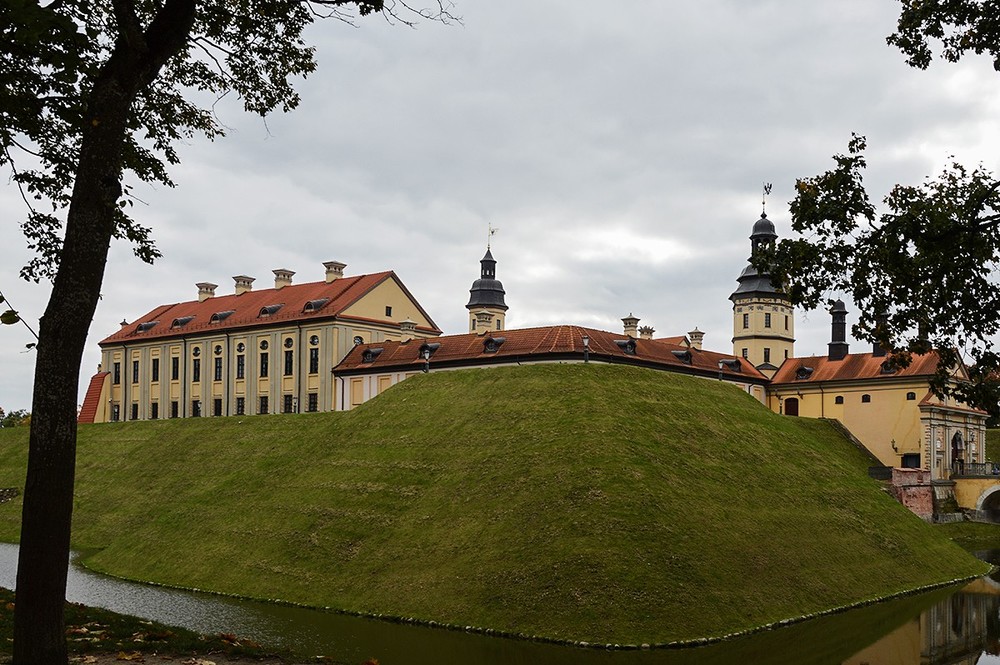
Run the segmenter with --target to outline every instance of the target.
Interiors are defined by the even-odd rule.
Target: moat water
[[[206,633],[230,632],[264,643],[356,664],[373,657],[383,665],[502,664],[552,664],[675,665],[729,663],[766,664],[823,663],[912,665],[953,664],[1000,665],[1000,579],[983,578],[970,585],[887,602],[705,647],[673,650],[609,651],[558,646],[364,619],[326,612],[168,589],[128,582],[100,575],[73,564],[70,568],[67,599]],[[14,588],[16,574],[17,545],[0,544],[0,586]],[[983,553],[983,558],[1000,562],[1000,552]]]

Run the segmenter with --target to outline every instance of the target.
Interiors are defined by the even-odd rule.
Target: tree
[[[1000,329],[1000,282],[995,272],[1000,260],[1000,181],[981,166],[970,170],[957,162],[918,185],[896,185],[882,200],[886,212],[879,215],[863,184],[865,137],[852,135],[846,154],[834,155],[835,168],[820,175],[797,180],[795,198],[790,204],[792,227],[801,237],[782,241],[758,259],[786,289],[795,304],[814,309],[836,292],[851,293],[861,315],[853,330],[855,337],[878,343],[891,352],[889,363],[906,367],[913,354],[936,350],[941,358],[932,387],[940,394],[951,394],[996,416],[1000,397],[1000,356],[993,349],[993,338]],[[1000,72],[1000,3],[996,0],[903,0],[896,31],[886,41],[902,50],[910,65],[925,70],[933,59],[932,43],[940,41],[942,58],[953,63],[968,53],[989,55]],[[971,382],[956,384],[948,379],[959,361],[968,364]]]
[[[76,445],[76,392],[86,336],[99,296],[111,238],[132,240],[137,257],[150,263],[159,255],[148,230],[129,215],[130,186],[139,180],[173,186],[166,168],[180,160],[174,145],[199,133],[211,139],[224,133],[209,110],[193,100],[236,92],[250,113],[292,110],[300,101],[289,79],[314,71],[313,51],[303,40],[303,29],[319,17],[352,22],[355,16],[382,15],[389,20],[408,24],[420,17],[448,22],[451,17],[440,1],[433,10],[414,9],[401,0],[54,0],[44,5],[35,0],[0,0],[0,166],[8,166],[29,210],[22,228],[36,255],[21,273],[28,280],[52,279],[52,292],[39,326],[16,596],[14,663],[67,663],[62,611],[70,540]]]
[[[27,411],[23,409],[12,411],[8,413],[2,408],[0,408],[0,428],[6,428],[24,426],[29,426],[31,421],[31,414]]]
[[[993,380],[1000,358],[992,349],[992,338],[1000,329],[1000,289],[993,271],[1000,257],[1000,182],[980,167],[970,172],[958,163],[918,186],[896,185],[882,200],[887,211],[878,216],[863,183],[865,137],[853,136],[846,154],[834,156],[835,168],[821,175],[796,181],[796,197],[790,204],[793,229],[801,237],[783,240],[763,259],[794,302],[812,310],[836,292],[850,292],[861,313],[853,329],[856,337],[873,341],[892,351],[888,361],[899,367],[908,365],[913,354],[937,350],[940,360],[933,386],[941,393],[949,392],[969,403],[997,409],[997,385]],[[969,362],[971,383],[954,384],[948,380],[957,362]]]

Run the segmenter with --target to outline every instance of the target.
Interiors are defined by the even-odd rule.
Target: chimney
[[[844,303],[839,299],[832,304],[830,312],[832,316],[832,341],[828,344],[829,350],[828,356],[830,361],[838,361],[843,359],[848,353],[849,349],[846,339],[846,317],[847,311]]]
[[[219,286],[212,283],[203,282],[205,283],[197,283],[196,286],[198,289],[198,301],[203,302],[206,300],[215,296],[215,290]]]
[[[655,332],[655,329],[650,326],[644,326],[639,329],[639,334],[642,339],[652,340]]]
[[[326,270],[325,277],[325,282],[330,283],[343,277],[346,264],[336,261],[330,261],[323,264]]]
[[[693,330],[688,332],[687,335],[690,341],[690,346],[695,349],[702,350],[703,340],[705,333],[699,330],[696,326]]]
[[[274,288],[278,290],[286,286],[290,286],[292,283],[292,278],[295,272],[287,269],[276,269],[272,271],[275,277],[274,282]]]
[[[873,344],[873,349],[872,353],[873,357],[886,357],[886,349],[883,348],[877,340]],[[887,322],[887,317],[885,314],[881,314],[876,317],[876,333],[880,333],[884,328]]]
[[[398,324],[400,325],[401,341],[404,342],[410,341],[414,338],[416,326],[416,322],[408,318]]]
[[[252,285],[255,280],[255,278],[244,275],[241,275],[232,277],[235,283],[235,294],[240,295],[243,293],[252,291]]]
[[[492,332],[494,315],[486,309],[476,312],[476,326],[475,331],[477,335],[483,335]]]
[[[635,339],[638,335],[638,325],[640,318],[634,317],[631,312],[628,316],[623,318],[622,321],[624,325],[624,333],[627,337]]]

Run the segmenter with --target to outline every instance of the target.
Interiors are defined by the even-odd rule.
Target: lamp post
[[[584,334],[582,338],[583,351],[584,355],[584,362],[587,363],[589,362],[589,349],[590,339],[588,335]]]
[[[424,360],[423,371],[425,373],[429,372],[429,360],[431,353],[430,348],[424,347],[421,352],[421,356]]]

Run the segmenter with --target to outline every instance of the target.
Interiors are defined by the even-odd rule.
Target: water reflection
[[[321,611],[252,602],[141,585],[93,574],[75,565],[70,568],[67,595],[70,600],[186,627],[205,633],[232,632],[269,644],[289,647],[310,655],[329,655],[350,663],[376,657],[384,665],[425,665],[446,663],[519,664],[708,665],[741,662],[757,665],[843,663],[847,665],[930,665],[959,664],[1000,665],[1000,581],[983,578],[959,591],[952,589],[877,605],[699,649],[616,652],[586,650],[359,619]],[[0,586],[14,588],[17,547],[0,543]]]

